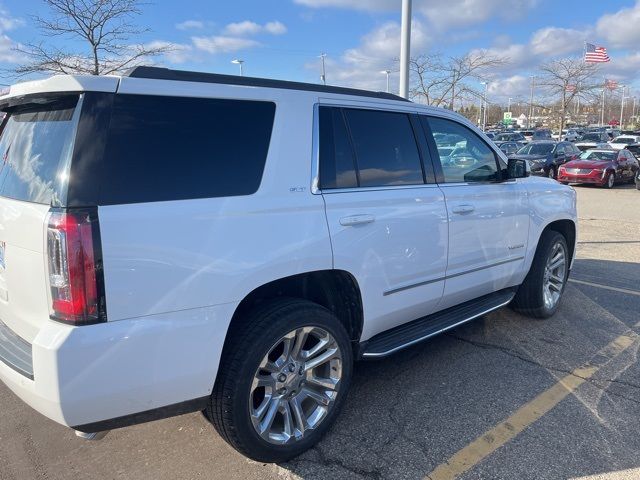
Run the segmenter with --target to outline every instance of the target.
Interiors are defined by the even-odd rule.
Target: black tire
[[[611,172],[607,175],[607,177],[604,186],[605,188],[610,189],[614,187],[616,179],[615,173]]]
[[[353,352],[349,337],[343,325],[329,310],[317,304],[304,300],[288,298],[282,298],[265,302],[248,314],[247,319],[242,328],[227,339],[220,364],[218,376],[205,414],[222,438],[243,455],[260,462],[282,462],[297,456],[318,442],[331,425],[339,413],[350,385],[353,367]],[[342,354],[342,376],[336,398],[326,417],[312,430],[308,430],[304,437],[284,445],[275,445],[263,439],[253,427],[249,413],[250,391],[251,383],[260,362],[274,344],[286,334],[302,326],[315,326],[324,329],[335,338]]]
[[[545,305],[543,293],[543,282],[547,260],[551,254],[553,249],[557,242],[561,242],[566,253],[566,265],[562,288],[560,295],[561,298],[566,285],[569,272],[569,266],[570,262],[569,251],[565,237],[561,234],[552,230],[543,231],[529,272],[524,281],[519,287],[515,297],[511,304],[513,309],[528,316],[542,319],[551,317],[557,310],[560,303],[560,299],[551,309]]]
[[[550,166],[548,171],[547,173],[547,177],[551,179],[556,179],[557,177],[556,171],[554,166]]]
[[[636,181],[635,184],[637,190],[640,190],[640,182],[638,181]]]

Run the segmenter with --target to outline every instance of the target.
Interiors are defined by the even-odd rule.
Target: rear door
[[[334,268],[353,273],[361,289],[365,320],[363,339],[410,320],[429,314],[436,309],[443,293],[448,243],[444,195],[435,183],[427,146],[416,117],[406,112],[321,106],[319,110],[319,186],[324,198],[334,257]]]
[[[440,308],[446,308],[516,284],[522,273],[527,245],[529,222],[526,190],[519,180],[501,181],[501,169],[505,167],[493,149],[472,129],[452,119],[433,116],[421,116],[426,134],[439,161],[436,165],[436,175],[447,204],[449,235],[449,251],[445,287]],[[460,139],[457,150],[448,155],[442,154],[434,138],[443,133],[455,135]]]
[[[31,342],[41,326],[49,318],[49,307],[45,267],[45,221],[51,205],[60,205],[64,198],[69,168],[79,114],[79,99],[76,95],[57,99],[49,98],[40,102],[13,108],[5,119],[0,137],[0,257],[0,320],[18,335]]]

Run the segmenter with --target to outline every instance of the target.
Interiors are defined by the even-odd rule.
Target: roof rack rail
[[[124,75],[126,77],[165,80],[182,81],[258,87],[285,89],[351,95],[390,100],[409,101],[405,98],[385,92],[376,92],[351,88],[320,85],[308,83],[232,75],[176,70],[158,67],[138,66],[127,71]]]

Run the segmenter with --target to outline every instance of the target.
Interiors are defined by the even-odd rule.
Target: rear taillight
[[[106,321],[102,267],[98,220],[96,210],[51,211],[49,218],[46,237],[47,247],[49,284],[51,295],[51,319],[76,325],[83,325]]]

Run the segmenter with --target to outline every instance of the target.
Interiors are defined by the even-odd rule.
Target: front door
[[[447,204],[449,231],[449,252],[444,293],[440,308],[446,308],[513,285],[522,272],[527,243],[529,221],[526,190],[518,180],[501,181],[502,165],[495,151],[478,135],[466,126],[452,119],[431,116],[422,118],[427,121],[426,134],[431,130],[433,145],[438,152],[440,171],[437,176]],[[450,148],[453,142],[456,148]]]

